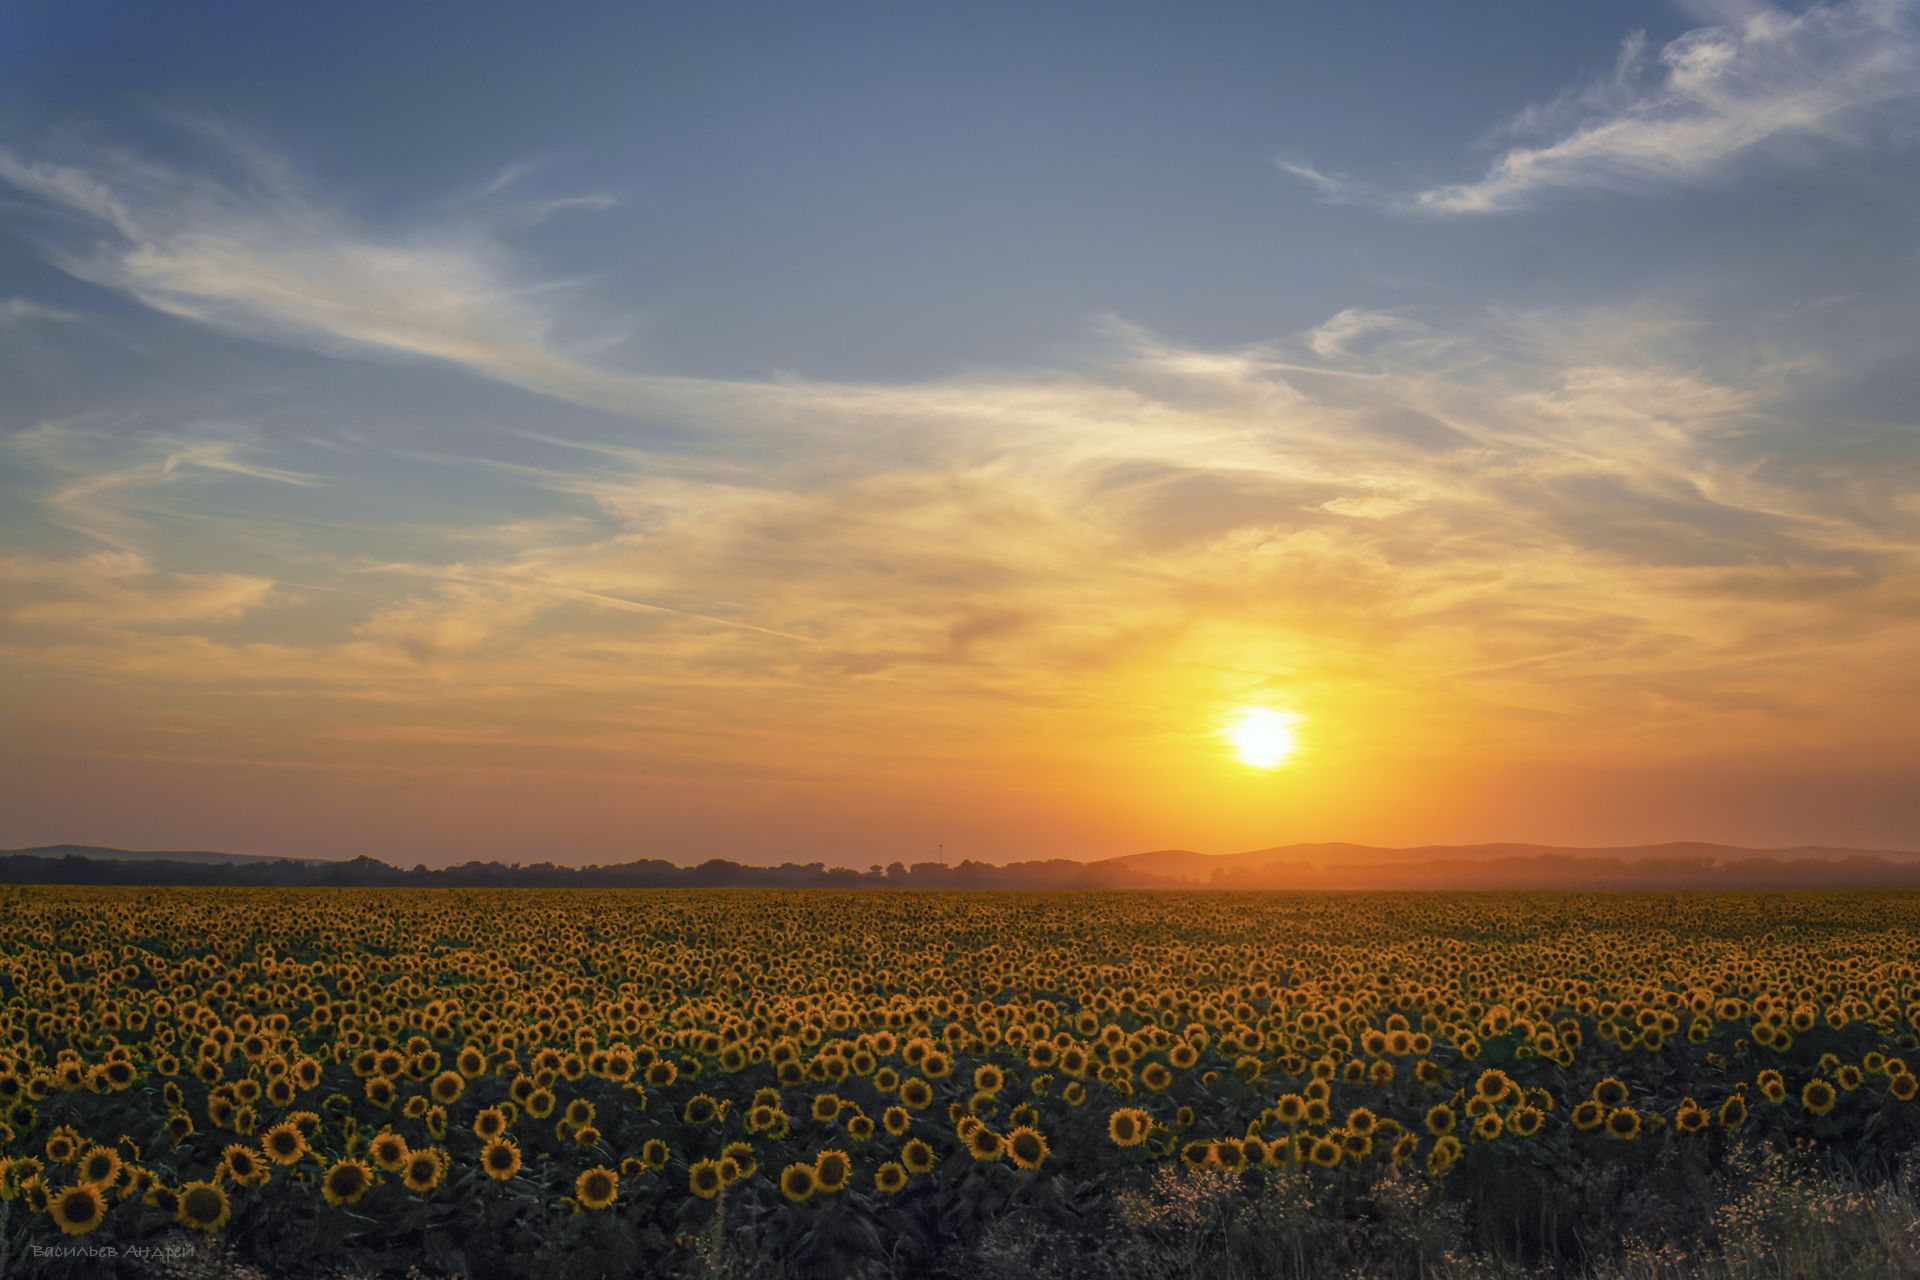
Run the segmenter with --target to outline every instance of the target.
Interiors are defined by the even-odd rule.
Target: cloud
[[[1794,14],[1766,5],[1726,7],[1722,21],[1687,32],[1647,59],[1643,33],[1628,38],[1609,78],[1523,112],[1510,127],[1516,133],[1553,131],[1549,141],[1505,149],[1479,179],[1429,188],[1401,203],[1405,209],[1438,214],[1498,213],[1525,208],[1549,191],[1568,189],[1644,190],[1668,184],[1695,184],[1721,178],[1736,161],[1776,139],[1804,135],[1842,143],[1854,138],[1871,109],[1920,96],[1920,52],[1908,0],[1851,0]]]
[[[33,159],[0,147],[0,180],[66,215],[80,235],[59,235],[48,251],[56,263],[78,278],[126,293],[158,310],[251,337],[275,339],[335,352],[358,349],[447,362],[512,385],[596,408],[628,413],[643,396],[657,401],[674,383],[599,370],[575,360],[554,344],[551,301],[570,287],[566,282],[526,278],[514,269],[481,215],[397,236],[378,234],[310,196],[277,157],[220,129],[202,129],[234,177],[184,171],[129,154],[93,148]],[[598,196],[543,205],[529,215],[536,219],[563,208],[606,208]]]
[[[793,759],[868,752],[882,773],[982,734],[1073,734],[1082,741],[1156,740],[1199,703],[1287,686],[1329,702],[1378,707],[1382,733],[1402,733],[1408,707],[1451,698],[1451,715],[1514,751],[1561,749],[1569,721],[1594,740],[1675,742],[1762,703],[1811,719],[1860,713],[1875,665],[1914,640],[1912,437],[1849,423],[1844,446],[1784,414],[1783,382],[1830,375],[1783,359],[1728,368],[1688,317],[1631,308],[1522,311],[1345,309],[1304,330],[1238,346],[1200,346],[1111,319],[1092,358],[1067,365],[892,383],[670,378],[595,368],[552,336],[577,330],[576,293],[553,287],[471,222],[376,234],[305,196],[279,165],[254,157],[252,184],[85,158],[8,170],[108,243],[52,250],[73,268],[194,323],[352,355],[425,357],[562,400],[618,411],[598,438],[568,438],[552,427],[422,460],[423,513],[403,533],[301,543],[336,598],[294,640],[264,638],[273,580],[152,518],[155,493],[196,482],[300,485],[316,503],[345,500],[327,455],[284,457],[202,424],[138,440],[58,426],[16,435],[8,448],[42,468],[44,510],[129,557],[81,575],[95,586],[59,597],[43,575],[18,587],[36,633],[4,649],[14,665],[390,709],[414,725],[431,706],[489,723],[539,722],[550,736],[633,751],[595,728],[617,713],[735,764],[753,754],[731,736],[776,735]],[[1640,81],[1628,73],[1524,120],[1535,131],[1625,107]],[[475,467],[514,502],[492,515],[472,500]],[[700,429],[663,444],[634,424],[681,417]],[[1849,458],[1870,445],[1879,460],[1868,477]]]
[[[41,500],[60,526],[124,551],[135,552],[148,512],[142,505],[142,494],[204,477],[237,478],[298,487],[313,487],[322,483],[317,477],[260,462],[249,443],[206,427],[194,436],[157,433],[129,438],[104,428],[49,421],[0,440],[0,450],[39,469],[52,480]]]
[[[1389,518],[1417,508],[1419,504],[1411,499],[1368,495],[1357,497],[1342,497],[1329,500],[1321,505],[1319,509],[1336,514],[1362,519],[1376,520]]]
[[[0,298],[0,325],[19,324],[36,321],[63,323],[79,320],[78,314],[66,310],[47,306],[22,297]]]
[[[157,571],[140,556],[120,552],[103,552],[84,557],[60,559],[25,556],[0,557],[0,616],[14,626],[66,632],[229,622],[268,602],[275,590],[272,579],[231,573],[173,574]]]
[[[1351,308],[1338,313],[1309,332],[1306,338],[1307,347],[1322,360],[1335,360],[1352,357],[1371,340],[1406,334],[1419,328],[1414,322],[1388,313]]]
[[[1277,168],[1309,185],[1324,202],[1332,204],[1347,204],[1359,202],[1364,195],[1350,180],[1323,172],[1303,160],[1281,156],[1274,161]]]
[[[1691,360],[1687,326],[1632,313],[1472,314],[1430,311],[1408,326],[1370,326],[1361,310],[1268,343],[1219,351],[1187,346],[1135,326],[1108,325],[1109,346],[1085,366],[881,386],[798,383],[745,395],[725,438],[782,442],[751,465],[546,435],[544,464],[500,471],[573,514],[449,529],[443,559],[410,534],[386,561],[333,552],[342,601],[295,644],[222,637],[274,596],[217,561],[189,566],[172,605],[121,599],[14,629],[7,660],[171,687],[191,684],[387,709],[409,725],[427,715],[538,725],[540,736],[604,754],[658,751],[600,726],[623,708],[689,763],[742,768],[753,753],[730,734],[758,732],[760,749],[812,760],[871,752],[883,774],[993,732],[1151,738],[1198,703],[1274,687],[1305,690],[1322,705],[1455,699],[1454,717],[1518,752],[1564,749],[1556,724],[1580,723],[1583,743],[1690,740],[1756,714],[1817,719],[1857,713],[1876,665],[1913,640],[1914,520],[1902,487],[1823,489],[1829,456],[1785,457],[1764,448],[1777,390],[1760,378],[1733,387]],[[117,578],[163,598],[153,550]],[[440,482],[454,493],[481,459],[446,459]],[[171,609],[210,620],[192,637],[155,621]]]
[[[1857,143],[1877,111],[1920,98],[1920,33],[1915,32],[1913,0],[1844,0],[1795,13],[1764,4],[1722,4],[1707,9],[1718,20],[1678,36],[1650,56],[1644,31],[1627,36],[1608,75],[1569,88],[1551,101],[1526,107],[1498,133],[1506,144],[1480,177],[1399,195],[1362,187],[1295,157],[1275,162],[1332,203],[1370,203],[1397,212],[1445,216],[1505,213],[1528,209],[1556,190],[1638,192],[1721,181],[1743,160],[1782,140],[1808,137],[1838,144]]]

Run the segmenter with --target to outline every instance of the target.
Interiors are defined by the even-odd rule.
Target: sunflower
[[[369,1145],[368,1153],[375,1165],[385,1172],[400,1173],[406,1165],[409,1149],[404,1137],[389,1130],[377,1134]]]
[[[1630,1095],[1627,1085],[1617,1078],[1609,1076],[1603,1078],[1595,1085],[1591,1095],[1593,1099],[1609,1109],[1620,1107],[1626,1102]]]
[[[270,1174],[270,1169],[260,1158],[252,1147],[233,1143],[224,1149],[221,1169],[224,1175],[240,1185],[248,1185],[258,1182],[265,1182]]]
[[[91,1182],[83,1181],[52,1196],[46,1210],[64,1234],[71,1236],[85,1235],[98,1227],[104,1218],[107,1207],[105,1189]]]
[[[1613,1109],[1608,1112],[1605,1119],[1605,1125],[1608,1135],[1617,1139],[1632,1140],[1639,1135],[1642,1125],[1642,1117],[1634,1108],[1622,1106]]]
[[[435,1102],[443,1106],[451,1104],[460,1098],[466,1086],[466,1077],[459,1072],[450,1070],[442,1072],[434,1077],[429,1087],[429,1091]]]
[[[1437,1138],[1428,1158],[1427,1167],[1430,1174],[1438,1174],[1443,1173],[1459,1160],[1463,1151],[1462,1143],[1456,1136],[1449,1134]]]
[[[56,1165],[67,1163],[73,1159],[79,1149],[79,1136],[71,1129],[64,1126],[53,1131],[46,1141],[43,1150],[48,1163]]]
[[[811,1118],[818,1124],[832,1124],[839,1114],[843,1101],[834,1093],[823,1093],[815,1096],[810,1107]]]
[[[1901,1073],[1889,1076],[1888,1091],[1898,1101],[1912,1101],[1920,1089],[1913,1074]]]
[[[1812,1115],[1823,1116],[1833,1109],[1837,1100],[1837,1094],[1833,1086],[1825,1081],[1817,1078],[1809,1081],[1802,1089],[1801,1098],[1804,1108]]]
[[[1138,1146],[1146,1141],[1151,1126],[1150,1118],[1145,1111],[1135,1108],[1122,1108],[1114,1111],[1110,1116],[1108,1129],[1111,1141],[1117,1146],[1127,1148]]]
[[[727,1180],[730,1185],[757,1172],[758,1167],[752,1144],[742,1141],[737,1141],[722,1147],[719,1159],[724,1173],[728,1172]],[[731,1170],[726,1169],[731,1164]]]
[[[693,1195],[703,1199],[711,1199],[717,1196],[728,1181],[722,1170],[722,1161],[708,1159],[695,1162],[689,1169],[689,1189]]]
[[[1596,1099],[1589,1098],[1574,1106],[1571,1115],[1571,1121],[1575,1128],[1582,1131],[1588,1131],[1598,1127],[1606,1120],[1606,1107]]]
[[[911,1077],[902,1082],[899,1088],[899,1096],[903,1104],[913,1110],[925,1110],[934,1101],[934,1093],[931,1085],[925,1080],[918,1077]]]
[[[905,1188],[909,1180],[909,1176],[905,1168],[897,1161],[885,1161],[877,1169],[875,1175],[875,1188],[883,1194],[893,1195]]]
[[[787,1166],[780,1174],[779,1185],[784,1196],[790,1201],[803,1202],[811,1198],[818,1188],[818,1177],[812,1164],[795,1163]]]
[[[510,1140],[496,1137],[486,1141],[481,1154],[481,1164],[488,1177],[503,1182],[512,1179],[521,1168],[521,1156],[518,1146]]]
[[[851,1175],[851,1164],[845,1152],[834,1149],[826,1149],[816,1155],[814,1168],[819,1190],[824,1193],[837,1193],[846,1185]]]
[[[643,1142],[639,1158],[652,1169],[664,1168],[671,1158],[670,1148],[663,1139],[653,1138]]]
[[[487,1107],[476,1113],[472,1126],[473,1133],[484,1142],[501,1137],[508,1129],[508,1122],[505,1112],[497,1107]]]
[[[20,1183],[18,1194],[33,1214],[46,1211],[51,1201],[51,1192],[46,1183],[44,1176],[36,1173]]]
[[[1442,1136],[1453,1132],[1457,1122],[1456,1114],[1451,1107],[1443,1104],[1430,1107],[1425,1116],[1425,1126],[1428,1132],[1436,1136]]]
[[[372,1170],[362,1161],[348,1158],[338,1160],[327,1169],[322,1179],[322,1194],[328,1205],[341,1206],[356,1203],[373,1184],[374,1176]]]
[[[582,1207],[591,1210],[603,1210],[611,1206],[618,1197],[619,1175],[614,1171],[603,1166],[596,1166],[579,1174],[575,1183],[575,1195]]]
[[[1744,1098],[1736,1094],[1728,1097],[1721,1106],[1718,1113],[1718,1120],[1721,1126],[1728,1129],[1739,1128],[1748,1118],[1748,1110]]]
[[[231,1213],[231,1204],[225,1191],[217,1184],[205,1181],[193,1181],[179,1189],[175,1217],[181,1225],[208,1233],[215,1232],[229,1220]]]
[[[1532,1105],[1523,1104],[1512,1111],[1505,1120],[1507,1129],[1522,1138],[1531,1137],[1541,1129],[1545,1118],[1543,1111]]]
[[[435,1189],[441,1182],[447,1170],[447,1159],[444,1153],[434,1147],[418,1151],[409,1151],[401,1171],[403,1185],[410,1191],[418,1195],[426,1195]]]
[[[262,1139],[262,1148],[267,1157],[275,1163],[283,1166],[295,1164],[309,1152],[307,1139],[296,1124],[283,1122],[267,1130]]]
[[[1010,1131],[1005,1140],[1007,1154],[1016,1167],[1023,1169],[1036,1169],[1044,1163],[1050,1153],[1049,1145],[1042,1134],[1030,1126],[1020,1126]]]
[[[76,1174],[79,1181],[93,1184],[104,1192],[112,1189],[118,1182],[122,1169],[122,1162],[118,1154],[113,1149],[102,1146],[95,1146],[88,1149],[76,1162]]]
[[[144,1196],[156,1182],[156,1175],[150,1170],[139,1166],[127,1165],[124,1180],[118,1195],[119,1199],[124,1200]]]
[[[986,1162],[999,1160],[1005,1153],[1005,1140],[983,1124],[977,1123],[962,1136],[968,1151],[976,1161]]]
[[[1341,1161],[1344,1151],[1339,1143],[1329,1138],[1323,1137],[1313,1139],[1307,1156],[1311,1162],[1324,1168],[1335,1168]]]
[[[1474,1093],[1479,1097],[1492,1101],[1498,1101],[1505,1098],[1515,1087],[1513,1081],[1502,1071],[1496,1068],[1491,1068],[1482,1072],[1475,1082]]]
[[[921,1139],[914,1138],[908,1140],[901,1148],[900,1156],[901,1162],[910,1173],[918,1175],[930,1172],[935,1164],[935,1156],[930,1145]]]

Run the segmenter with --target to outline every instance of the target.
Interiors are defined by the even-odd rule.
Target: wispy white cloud
[[[126,439],[106,429],[50,421],[0,440],[0,451],[42,471],[49,480],[42,500],[57,524],[127,553],[137,553],[141,521],[140,495],[168,485],[204,477],[233,477],[308,488],[323,483],[318,477],[262,462],[248,444],[209,427],[192,436],[158,433]]]
[[[1353,357],[1370,341],[1405,335],[1418,330],[1419,326],[1411,320],[1386,312],[1349,308],[1338,313],[1309,332],[1306,339],[1308,348],[1322,360],[1335,360]]]
[[[1649,53],[1644,32],[1627,36],[1609,73],[1523,110],[1499,134],[1506,144],[1480,177],[1400,195],[1368,191],[1298,159],[1282,160],[1279,166],[1332,201],[1371,203],[1400,212],[1440,215],[1492,214],[1526,209],[1554,191],[1579,189],[1639,192],[1670,185],[1698,185],[1723,179],[1739,162],[1777,141],[1801,137],[1843,144],[1861,138],[1879,110],[1920,99],[1920,33],[1915,30],[1913,0],[1843,0],[1794,12],[1764,4],[1731,3],[1703,6],[1714,19]]]
[[[1550,141],[1508,148],[1479,179],[1421,190],[1407,203],[1412,209],[1441,214],[1493,213],[1522,208],[1547,191],[1569,188],[1639,189],[1666,183],[1692,184],[1719,178],[1738,159],[1775,139],[1803,134],[1837,142],[1853,137],[1871,108],[1920,97],[1920,53],[1909,0],[1851,0],[1792,13],[1766,5],[1723,7],[1720,22],[1686,32],[1647,60],[1642,36],[1629,37],[1610,79],[1524,113],[1514,124],[1521,131],[1558,130]]]
[[[222,130],[204,130],[240,175],[231,182],[99,148],[68,149],[56,156],[27,157],[0,147],[0,180],[66,214],[85,235],[56,236],[48,249],[55,263],[79,278],[129,294],[155,309],[243,334],[332,350],[357,349],[447,362],[509,384],[601,409],[628,413],[643,394],[656,400],[670,393],[674,382],[595,369],[567,354],[554,340],[553,300],[571,287],[567,281],[537,279],[520,272],[489,231],[489,216],[471,216],[399,236],[378,234],[305,192],[275,156]],[[585,197],[541,206],[533,218],[565,208],[604,208],[604,198]]]
[[[41,321],[59,323],[73,322],[79,319],[77,313],[64,309],[52,307],[21,297],[0,298],[0,325]]]
[[[1279,169],[1307,184],[1326,202],[1332,204],[1357,203],[1364,194],[1350,179],[1327,173],[1298,158],[1277,157],[1274,162]]]
[[[1332,499],[1322,504],[1319,509],[1337,514],[1362,519],[1385,519],[1417,508],[1418,502],[1403,498],[1366,495],[1358,497],[1343,497]]]

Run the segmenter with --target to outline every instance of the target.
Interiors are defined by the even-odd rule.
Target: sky
[[[0,5],[0,847],[60,842],[424,861],[734,857],[747,862],[1098,857],[1172,846],[1218,853],[1302,841],[1920,845],[1920,16],[1911,0],[1819,4],[490,4]],[[1295,750],[1274,768],[1249,766],[1224,731],[1250,711],[1291,727]]]

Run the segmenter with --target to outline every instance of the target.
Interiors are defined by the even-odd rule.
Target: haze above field
[[[755,865],[719,858],[692,864],[652,856],[584,866],[565,857],[407,867],[364,856],[297,861],[207,852],[142,852],[71,845],[0,851],[0,883],[457,887],[657,887],[1180,890],[1587,889],[1920,888],[1920,852],[1812,847],[1753,850],[1693,841],[1615,849],[1565,848],[1512,844],[1385,849],[1348,844],[1307,844],[1221,855],[1166,849],[1098,860],[1045,859],[994,863],[976,860],[873,863],[863,870],[817,862]]]
[[[1088,859],[1159,845],[1230,849],[1335,838],[1393,847],[1506,839],[1613,848],[1688,836],[1752,846],[1920,847],[1920,43],[1913,0],[1821,4],[1361,5],[567,6],[120,3],[0,9],[0,843],[227,849],[317,858],[365,848],[400,865],[538,856],[607,863],[644,849],[753,862]]]

